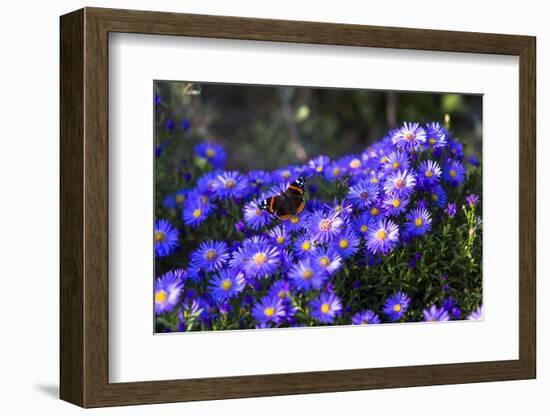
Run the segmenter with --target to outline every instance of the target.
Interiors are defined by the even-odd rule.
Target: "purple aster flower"
[[[443,308],[439,308],[435,305],[433,305],[428,309],[424,309],[423,312],[424,317],[424,321],[449,321],[450,319],[448,312]]]
[[[333,293],[322,293],[318,299],[314,299],[310,304],[312,308],[312,317],[318,320],[323,323],[333,323],[335,318],[340,314],[342,309],[342,305],[340,299]]]
[[[424,208],[415,208],[410,211],[406,216],[407,222],[405,222],[405,227],[406,231],[415,236],[419,236],[423,235],[431,230],[431,216],[429,212]]]
[[[318,174],[322,174],[327,166],[328,165],[330,164],[330,158],[324,155],[321,155],[309,161],[307,165],[310,170]]]
[[[299,173],[294,166],[287,166],[287,167],[273,171],[272,176],[272,182],[277,183],[284,182],[288,183],[293,181],[298,178]]]
[[[331,207],[334,211],[339,213],[342,218],[342,219],[346,220],[352,215],[353,211],[353,206],[351,202],[347,199],[345,197],[343,200],[339,200],[336,198],[334,198],[333,203]]]
[[[157,315],[171,312],[178,304],[183,290],[183,281],[181,271],[170,271],[155,280],[154,289],[155,313]]]
[[[377,224],[377,220],[366,213],[361,213],[358,217],[353,220],[353,225],[355,230],[358,234],[364,238],[366,238],[369,230]]]
[[[392,220],[385,219],[378,222],[376,226],[370,229],[367,235],[366,246],[374,254],[380,253],[385,255],[394,249],[399,240],[399,228]]]
[[[267,225],[272,219],[270,215],[260,207],[257,200],[253,200],[245,205],[243,209],[244,220],[249,227],[255,230],[257,230]]]
[[[216,194],[219,188],[220,184],[217,179],[218,173],[214,172],[208,172],[200,177],[197,181],[196,188],[199,194],[202,194],[207,196],[210,195],[211,196]]]
[[[276,324],[280,323],[283,319],[285,317],[286,313],[283,301],[281,298],[274,296],[267,296],[262,298],[259,302],[255,304],[252,310],[252,315],[256,321],[260,324],[274,323]]]
[[[282,220],[282,223],[285,227],[288,232],[295,232],[300,231],[304,228],[307,223],[308,214],[305,210],[295,215],[292,215],[288,218]]]
[[[294,248],[294,252],[298,258],[302,258],[306,256],[306,255],[310,255],[316,251],[317,247],[314,240],[308,235],[305,234],[298,237],[294,243],[293,248]]]
[[[438,182],[440,177],[442,173],[438,163],[432,160],[425,160],[420,164],[419,169],[419,178],[421,178],[423,183],[429,185],[433,184]]]
[[[251,187],[255,189],[258,193],[264,186],[271,184],[271,175],[267,172],[260,170],[255,171],[250,171],[248,174],[248,180]]]
[[[467,158],[467,162],[471,164],[472,166],[479,167],[480,163],[479,159],[476,156],[472,155]]]
[[[192,193],[189,197],[185,202],[183,211],[182,212],[182,218],[185,224],[191,227],[196,227],[202,223],[206,220],[211,210],[212,205],[208,202],[208,198],[206,198],[207,203],[204,203],[205,199],[200,195],[196,193]]]
[[[468,203],[469,207],[473,209],[479,203],[480,199],[478,195],[474,194],[471,194],[466,197],[466,202]]]
[[[433,203],[439,208],[445,208],[445,207],[447,203],[447,195],[444,188],[440,185],[438,184],[433,187],[430,192],[430,198]]]
[[[360,243],[360,239],[351,227],[347,227],[349,228],[344,229],[340,235],[336,239],[332,241],[330,247],[337,251],[343,259],[349,258],[357,253]]]
[[[277,280],[271,287],[268,292],[268,296],[272,297],[276,297],[280,299],[287,299],[291,294],[291,287],[289,282],[285,280]]]
[[[224,301],[236,296],[245,289],[245,281],[243,273],[227,269],[219,270],[219,273],[213,276],[210,282],[209,290],[212,296],[219,301]]]
[[[467,316],[467,320],[482,320],[483,318],[483,306],[481,305],[473,311]]]
[[[397,216],[404,212],[405,212],[407,206],[409,202],[409,199],[405,197],[401,197],[397,195],[386,195],[383,201],[384,213],[389,216]]]
[[[209,240],[201,243],[198,249],[192,252],[190,256],[192,265],[196,267],[202,268],[209,272],[218,270],[223,267],[229,258],[229,250],[227,245],[225,242],[221,242]]]
[[[283,248],[287,247],[291,241],[290,235],[287,233],[286,229],[283,225],[279,225],[270,230],[268,233],[269,238],[272,243],[278,247]]]
[[[342,264],[342,258],[338,252],[332,248],[320,248],[315,254],[313,258],[314,262],[316,262],[318,266],[326,270],[329,275],[332,275],[341,268]]]
[[[331,241],[340,234],[344,223],[338,211],[330,210],[329,212],[317,210],[310,215],[309,215],[307,220],[308,230],[311,235],[313,240],[322,243],[326,243]]]
[[[410,172],[406,170],[403,171],[399,170],[388,175],[384,185],[384,190],[388,193],[392,195],[403,196],[408,196],[414,189],[416,185],[416,178],[413,172]]]
[[[453,156],[459,160],[462,160],[463,156],[464,156],[463,147],[461,143],[453,139],[449,138],[448,141],[450,151]]]
[[[392,142],[397,148],[412,151],[419,148],[421,146],[426,142],[426,133],[422,127],[420,127],[419,123],[409,123],[405,122],[403,126],[393,132],[392,137]]]
[[[374,184],[369,181],[363,181],[351,187],[348,193],[348,200],[358,207],[365,207],[369,205],[377,199],[379,192],[379,188],[377,184]]]
[[[382,310],[388,317],[392,321],[396,321],[404,315],[408,308],[411,300],[407,295],[400,291],[399,291],[393,295],[386,300],[383,306]]]
[[[219,169],[223,168],[223,165],[226,158],[226,152],[222,146],[214,143],[203,142],[195,147],[195,154],[201,158],[206,160],[215,168]]]
[[[355,314],[352,318],[352,324],[354,325],[377,324],[379,324],[381,321],[379,317],[374,311],[370,310],[366,310],[366,311],[359,312]]]
[[[426,137],[427,139],[426,144],[435,149],[445,147],[447,143],[447,132],[438,122],[433,122],[426,125]]]
[[[177,229],[171,225],[166,219],[161,219],[155,222],[154,240],[155,252],[156,257],[162,257],[170,255],[177,248],[178,244],[179,233]]]
[[[230,171],[228,172],[224,172],[217,176],[218,184],[218,191],[217,193],[220,199],[231,198],[235,198],[242,197],[244,193],[246,186],[246,181],[244,177],[235,171]]]
[[[394,151],[389,154],[388,156],[384,156],[384,162],[381,158],[381,163],[383,163],[384,169],[389,172],[393,171],[404,170],[408,170],[410,166],[410,162],[406,152]]]
[[[461,163],[455,160],[448,164],[444,167],[444,171],[443,178],[453,186],[455,186],[463,182],[465,178],[466,170]]]
[[[323,169],[325,177],[329,182],[333,182],[342,179],[347,173],[347,166],[343,165],[342,163],[337,161],[331,163]]]
[[[258,243],[246,244],[245,247],[246,251],[245,256],[248,260],[244,266],[247,278],[261,278],[275,273],[280,263],[280,254],[278,249],[266,242],[263,241]]]
[[[288,273],[288,277],[295,287],[307,291],[313,288],[314,289],[319,289],[327,278],[327,274],[325,270],[320,267],[309,257],[307,257],[291,267]]]

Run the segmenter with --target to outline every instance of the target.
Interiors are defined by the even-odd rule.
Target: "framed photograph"
[[[60,344],[61,398],[83,407],[92,407],[526,379],[536,377],[535,288],[535,159],[535,37],[90,8],[61,16],[61,265]]]

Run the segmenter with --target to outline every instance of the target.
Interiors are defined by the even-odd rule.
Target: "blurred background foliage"
[[[464,144],[465,157],[474,156],[481,160],[482,108],[482,97],[478,95],[448,94],[417,92],[398,92],[298,87],[263,86],[162,81],[156,81],[154,85],[156,101],[156,117],[155,140],[157,146],[162,145],[169,138],[180,137],[195,144],[201,141],[208,140],[223,145],[228,155],[225,167],[243,172],[253,169],[271,170],[291,164],[303,163],[311,158],[321,154],[334,158],[353,153],[360,153],[370,144],[382,138],[387,131],[407,121],[427,122],[439,121],[451,130],[454,136]]]

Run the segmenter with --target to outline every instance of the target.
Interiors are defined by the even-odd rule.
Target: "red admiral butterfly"
[[[295,181],[289,185],[285,192],[283,192],[276,196],[273,196],[265,200],[260,203],[260,208],[283,220],[289,219],[291,217],[302,212],[305,206],[304,196],[305,190],[305,176],[301,176]]]

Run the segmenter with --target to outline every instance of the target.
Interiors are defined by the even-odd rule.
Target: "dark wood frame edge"
[[[536,145],[535,141],[536,115],[536,41],[534,37],[522,36],[273,20],[94,8],[86,8],[62,16],[60,20],[60,144],[60,206],[60,398],[83,407],[91,407],[344,391],[384,388],[526,379],[536,378]],[[520,64],[520,299],[519,360],[352,370],[127,383],[108,383],[108,36],[109,32],[119,32],[289,42],[513,55],[518,56]]]

